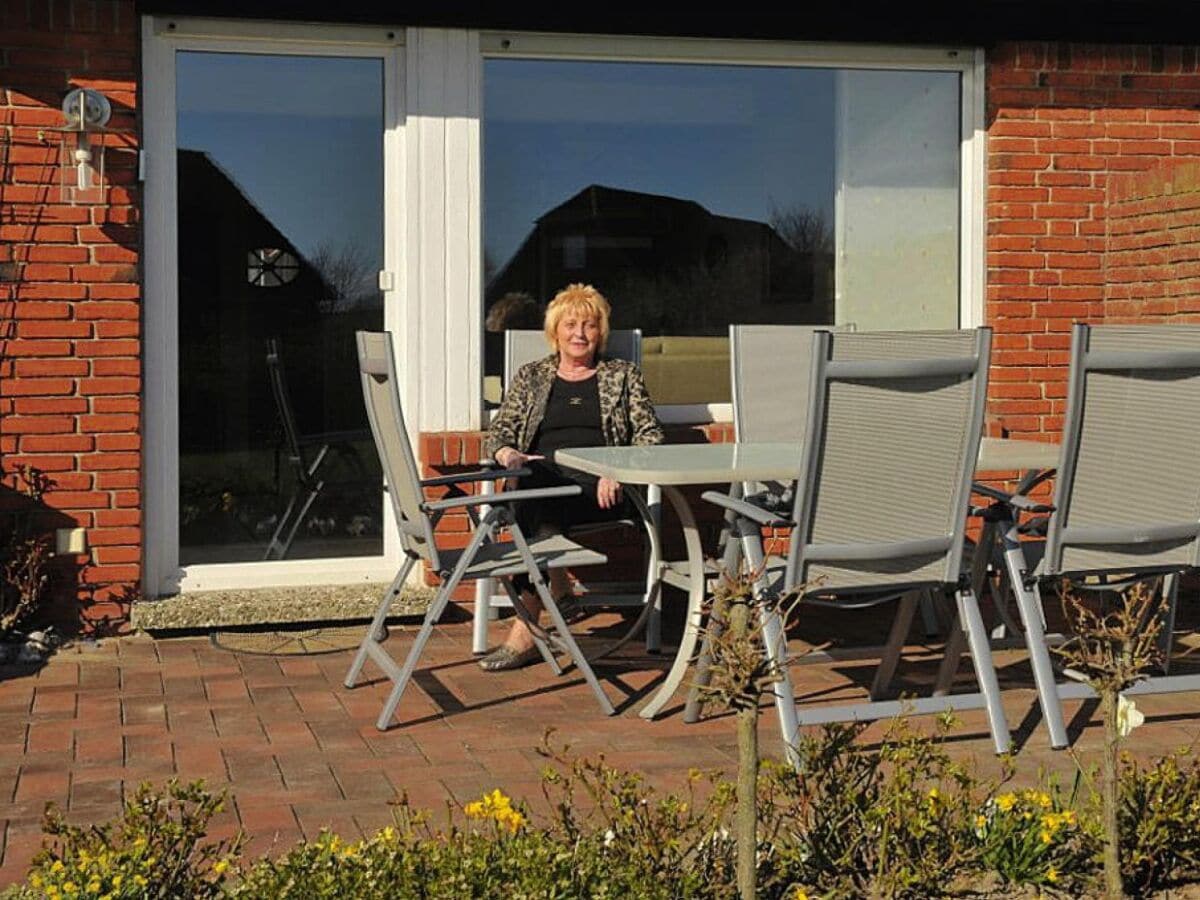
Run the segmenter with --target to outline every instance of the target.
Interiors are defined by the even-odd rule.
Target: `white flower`
[[[615,833],[613,829],[609,827],[604,834],[603,843],[605,847],[609,847],[615,839]]]
[[[1136,708],[1134,702],[1128,699],[1124,694],[1119,694],[1116,716],[1116,721],[1118,732],[1121,737],[1126,737],[1136,728],[1143,724],[1145,719],[1144,714]]]

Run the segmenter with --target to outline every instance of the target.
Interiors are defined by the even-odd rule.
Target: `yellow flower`
[[[64,865],[61,860],[56,860],[51,866],[51,871],[55,873],[61,872],[64,868]]]
[[[112,877],[112,886],[119,889],[122,884],[124,879],[122,874],[118,873]]]
[[[385,826],[380,833],[380,837],[386,842],[390,843],[395,841],[397,836],[395,829],[391,826]]]
[[[976,816],[975,823],[976,828],[981,829],[985,828],[987,824],[987,817],[981,814]]]
[[[1006,813],[1012,810],[1018,800],[1015,795],[1011,793],[1007,793],[996,798],[996,805],[1001,811]]]
[[[222,859],[213,864],[213,872],[219,876],[224,875],[230,867],[230,862],[226,859]]]
[[[1041,792],[1036,795],[1036,800],[1039,806],[1044,809],[1050,808],[1052,804],[1052,800],[1048,794]]]
[[[45,890],[47,896],[52,898],[59,897],[59,888],[54,885],[48,885]]]
[[[1073,827],[1076,823],[1076,815],[1074,811],[1069,810],[1062,812],[1061,817],[1064,823]]]
[[[464,808],[464,811],[468,817],[477,818],[484,816],[484,806],[482,802],[476,801],[467,804]]]
[[[1059,874],[1056,868],[1052,867],[1047,870],[1046,877],[1047,880],[1052,883],[1056,883],[1059,878]]]
[[[35,888],[40,888],[42,884],[42,877],[35,872],[29,876],[30,885]]]
[[[792,900],[809,900],[809,896],[805,890],[801,888],[797,888]]]
[[[101,885],[98,880],[93,879],[93,880],[89,882],[86,888],[88,893],[98,894],[100,890]]]
[[[75,893],[76,889],[76,885],[72,881],[68,881],[63,884],[62,888],[65,893]]]
[[[147,883],[147,879],[143,876],[139,874],[133,874],[133,881],[139,886],[145,886]]]
[[[1039,835],[1040,839],[1043,844],[1050,844],[1052,841],[1052,833],[1046,830],[1042,830]]]

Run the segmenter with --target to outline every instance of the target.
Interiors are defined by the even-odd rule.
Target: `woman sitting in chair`
[[[553,463],[554,451],[571,447],[659,444],[665,439],[639,369],[631,362],[606,358],[602,355],[609,332],[610,304],[593,286],[573,283],[558,293],[546,308],[544,330],[553,354],[519,368],[489,429],[484,451],[505,468],[528,467],[532,474],[520,479],[520,489],[580,485],[583,494],[519,503],[515,513],[517,524],[530,542],[585,524],[623,518],[626,505],[620,483],[569,470],[561,470]],[[491,672],[518,668],[539,658],[531,631],[518,616],[502,644],[479,661],[482,668]],[[515,576],[514,583],[527,609],[536,620],[543,606],[527,577]],[[550,590],[555,599],[571,597],[565,569],[551,569]]]

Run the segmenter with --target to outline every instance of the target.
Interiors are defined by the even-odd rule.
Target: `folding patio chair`
[[[1073,328],[1066,414],[1053,502],[1042,505],[1021,493],[998,498],[1030,512],[1049,512],[1048,517],[1025,524],[1020,530],[1044,532],[1045,542],[1023,540],[1015,527],[1003,539],[1007,580],[1015,593],[1044,716],[1053,747],[1065,747],[1068,741],[1059,699],[1093,696],[1085,684],[1057,684],[1045,638],[1040,586],[1052,581],[1072,583],[1083,589],[1116,589],[1140,580],[1165,577],[1167,641],[1173,618],[1177,574],[1200,566],[1200,325],[1077,326]],[[1150,677],[1126,692],[1131,694],[1172,692],[1200,688],[1200,675]]]
[[[559,536],[528,542],[511,515],[511,505],[519,500],[566,496],[579,493],[578,486],[508,491],[488,495],[464,493],[463,485],[525,474],[528,470],[487,470],[420,480],[400,407],[390,333],[357,332],[357,344],[364,400],[398,527],[404,562],[382,598],[344,682],[352,689],[368,657],[385,672],[394,685],[375,724],[385,731],[435,625],[460,581],[527,573],[549,616],[550,626],[544,630],[534,623],[508,580],[504,581],[518,615],[532,627],[539,652],[557,674],[562,674],[554,654],[567,653],[589,685],[606,715],[615,711],[569,631],[541,573],[543,569],[605,564],[606,557]],[[423,559],[442,580],[402,666],[398,666],[382,645],[387,633],[384,624],[392,600],[398,596],[412,567]],[[461,550],[438,549],[434,535],[439,519],[451,509],[466,509],[474,530],[467,546]],[[423,488],[449,487],[449,494],[442,500],[427,501]],[[498,529],[507,527],[511,540],[499,541]],[[476,509],[485,502],[492,508],[480,518]]]
[[[510,329],[505,332],[504,384],[506,389],[521,366],[542,358],[548,354],[544,331],[529,329]],[[495,593],[495,583],[481,579],[476,585],[476,600],[474,609],[473,652],[482,653],[487,650],[487,623],[496,609],[511,605],[508,595]],[[580,605],[626,607],[640,607],[648,601],[648,591],[633,592],[624,584],[584,584],[585,592]],[[620,329],[610,331],[604,355],[611,358],[630,361],[640,366],[642,357],[642,334],[640,329]],[[656,652],[660,645],[661,616],[656,597],[645,618],[647,652]],[[569,531],[572,537],[623,527],[640,529],[644,523],[631,518],[590,524],[583,524]],[[661,492],[652,486],[647,492],[646,502],[651,515],[656,516],[661,504]]]
[[[367,431],[326,432],[302,436],[297,425],[277,337],[267,339],[266,366],[281,429],[284,451],[296,477],[296,487],[276,525],[263,556],[263,560],[284,559],[289,552],[297,532],[308,512],[327,484],[321,474],[329,460],[331,451],[347,459],[360,477],[366,479],[366,472],[353,442],[367,438]],[[276,476],[278,480],[279,456],[276,450]]]
[[[979,693],[820,707],[796,707],[789,677],[776,686],[776,700],[785,743],[793,747],[800,725],[985,707],[996,752],[1007,751],[1010,741],[985,628],[963,564],[967,504],[982,431],[991,336],[989,328],[963,331],[848,333],[816,332],[813,336],[807,416],[795,500],[785,513],[711,491],[702,497],[736,515],[734,530],[751,571],[764,570],[757,590],[775,598],[797,594],[802,601],[857,608],[901,596],[901,605],[883,653],[881,668],[893,665],[899,657],[915,605],[915,591],[928,590],[954,595],[966,631],[980,689]],[[763,557],[762,526],[792,528],[788,557]],[[786,642],[776,617],[764,634],[768,654],[786,664]]]

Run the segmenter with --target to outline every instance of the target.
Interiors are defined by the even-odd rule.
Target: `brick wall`
[[[13,473],[22,465],[38,466],[54,479],[55,487],[46,497],[46,522],[54,527],[76,524],[86,528],[90,555],[56,562],[53,611],[60,621],[92,624],[123,622],[127,609],[123,599],[139,579],[141,553],[140,306],[135,126],[138,32],[133,0],[20,0],[0,4],[0,316],[0,456],[5,486],[13,486]],[[104,93],[114,108],[109,128],[127,133],[107,137],[106,166],[110,188],[106,204],[70,205],[61,201],[57,166],[61,100],[72,86],[92,87]]]
[[[1116,181],[1130,181],[1130,173],[1165,168],[1200,157],[1200,79],[1196,47],[1088,45],[1041,42],[1000,44],[989,53],[987,70],[988,196],[986,319],[997,330],[989,409],[1011,435],[1060,431],[1066,390],[1066,357],[1071,323],[1142,314],[1162,315],[1188,311],[1150,286],[1168,275],[1147,262],[1164,254],[1133,257],[1106,256],[1108,190]],[[1131,265],[1142,266],[1137,308],[1129,305],[1134,287],[1117,284]],[[1113,236],[1120,253],[1131,250]],[[1130,206],[1117,214],[1128,219]]]
[[[1156,169],[1137,175],[1112,178],[1108,185],[1105,271],[1104,318],[1108,322],[1200,321],[1200,163],[1174,159]]]

